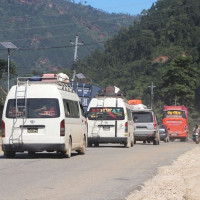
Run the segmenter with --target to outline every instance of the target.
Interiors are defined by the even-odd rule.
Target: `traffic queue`
[[[98,146],[107,143],[120,144],[127,148],[132,147],[139,141],[146,143],[151,143],[154,145],[159,145],[161,140],[168,142],[175,139],[179,139],[185,142],[188,136],[188,115],[187,108],[183,106],[164,106],[162,123],[159,127],[154,111],[143,104],[141,100],[137,99],[127,100],[120,89],[115,86],[109,85],[104,89],[100,89],[93,98],[91,98],[86,111],[80,99],[80,91],[75,91],[69,81],[69,77],[62,73],[57,75],[51,74],[46,74],[40,77],[19,77],[16,84],[10,90],[7,96],[2,116],[2,147],[5,157],[15,157],[17,152],[27,152],[32,155],[39,151],[56,152],[60,155],[70,158],[72,150],[80,154],[85,154],[87,147]]]

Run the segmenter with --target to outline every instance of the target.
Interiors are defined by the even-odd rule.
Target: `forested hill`
[[[139,17],[121,14],[110,14],[98,10],[90,6],[86,6],[80,3],[78,4],[73,3],[73,0],[0,0],[0,42],[11,42],[17,46],[19,50],[13,54],[11,58],[16,63],[16,67],[20,76],[31,73],[34,69],[36,74],[41,74],[43,72],[56,71],[62,68],[71,68],[73,60],[74,48],[70,41],[75,42],[75,36],[79,34],[79,43],[83,42],[91,45],[79,47],[78,53],[79,59],[87,55],[96,48],[103,48],[103,42],[118,32],[121,27],[126,27],[131,24],[133,24],[134,19]],[[0,58],[7,59],[7,52],[3,50],[2,45],[0,48]]]
[[[200,0],[160,0],[150,8],[142,17],[140,23],[136,23],[128,28],[121,29],[118,34],[106,43],[104,51],[97,50],[79,64],[79,71],[83,72],[89,79],[95,81],[101,85],[114,84],[126,92],[128,98],[137,98],[142,99],[145,104],[150,105],[150,87],[153,82],[154,86],[154,109],[162,109],[162,105],[173,105],[176,97],[176,104],[184,104],[192,109],[199,108],[199,72],[200,50]]]

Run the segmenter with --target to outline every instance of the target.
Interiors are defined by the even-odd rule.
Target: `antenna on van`
[[[76,34],[75,44],[74,42],[70,42],[70,44],[73,44],[75,48],[74,51],[74,58],[72,68],[73,72],[72,81],[75,81],[76,74],[77,62],[78,59],[77,56],[78,58],[77,53],[78,46],[83,45],[83,42],[79,43],[78,44],[78,40],[79,36],[77,35]]]

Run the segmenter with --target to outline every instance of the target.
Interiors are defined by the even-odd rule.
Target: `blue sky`
[[[149,9],[153,3],[154,3],[158,0],[75,0],[76,3],[82,2],[83,3],[81,4],[90,5],[95,8],[100,9],[107,12],[112,13],[122,13],[134,15],[140,14],[143,9]],[[86,4],[83,2],[87,2]]]

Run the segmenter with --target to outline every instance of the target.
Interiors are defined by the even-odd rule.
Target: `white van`
[[[130,106],[126,100],[121,93],[114,93],[115,88],[109,85],[103,93],[99,94],[94,98],[91,101],[88,108],[88,146],[92,146],[94,143],[94,146],[99,146],[100,143],[118,143],[122,144],[126,147],[133,146],[134,142],[134,123],[132,117]]]
[[[32,79],[28,77],[26,78],[18,78],[17,85],[13,86],[8,93],[3,112],[2,119],[3,136],[2,137],[2,148],[6,157],[14,157],[16,152],[22,152],[27,151],[31,154],[44,151],[51,152],[55,151],[67,157],[71,157],[71,151],[75,150],[80,154],[84,154],[85,152],[87,141],[87,124],[86,119],[83,115],[83,112],[78,95],[71,89],[67,83],[55,80],[45,79],[35,81],[36,78],[31,81]]]

